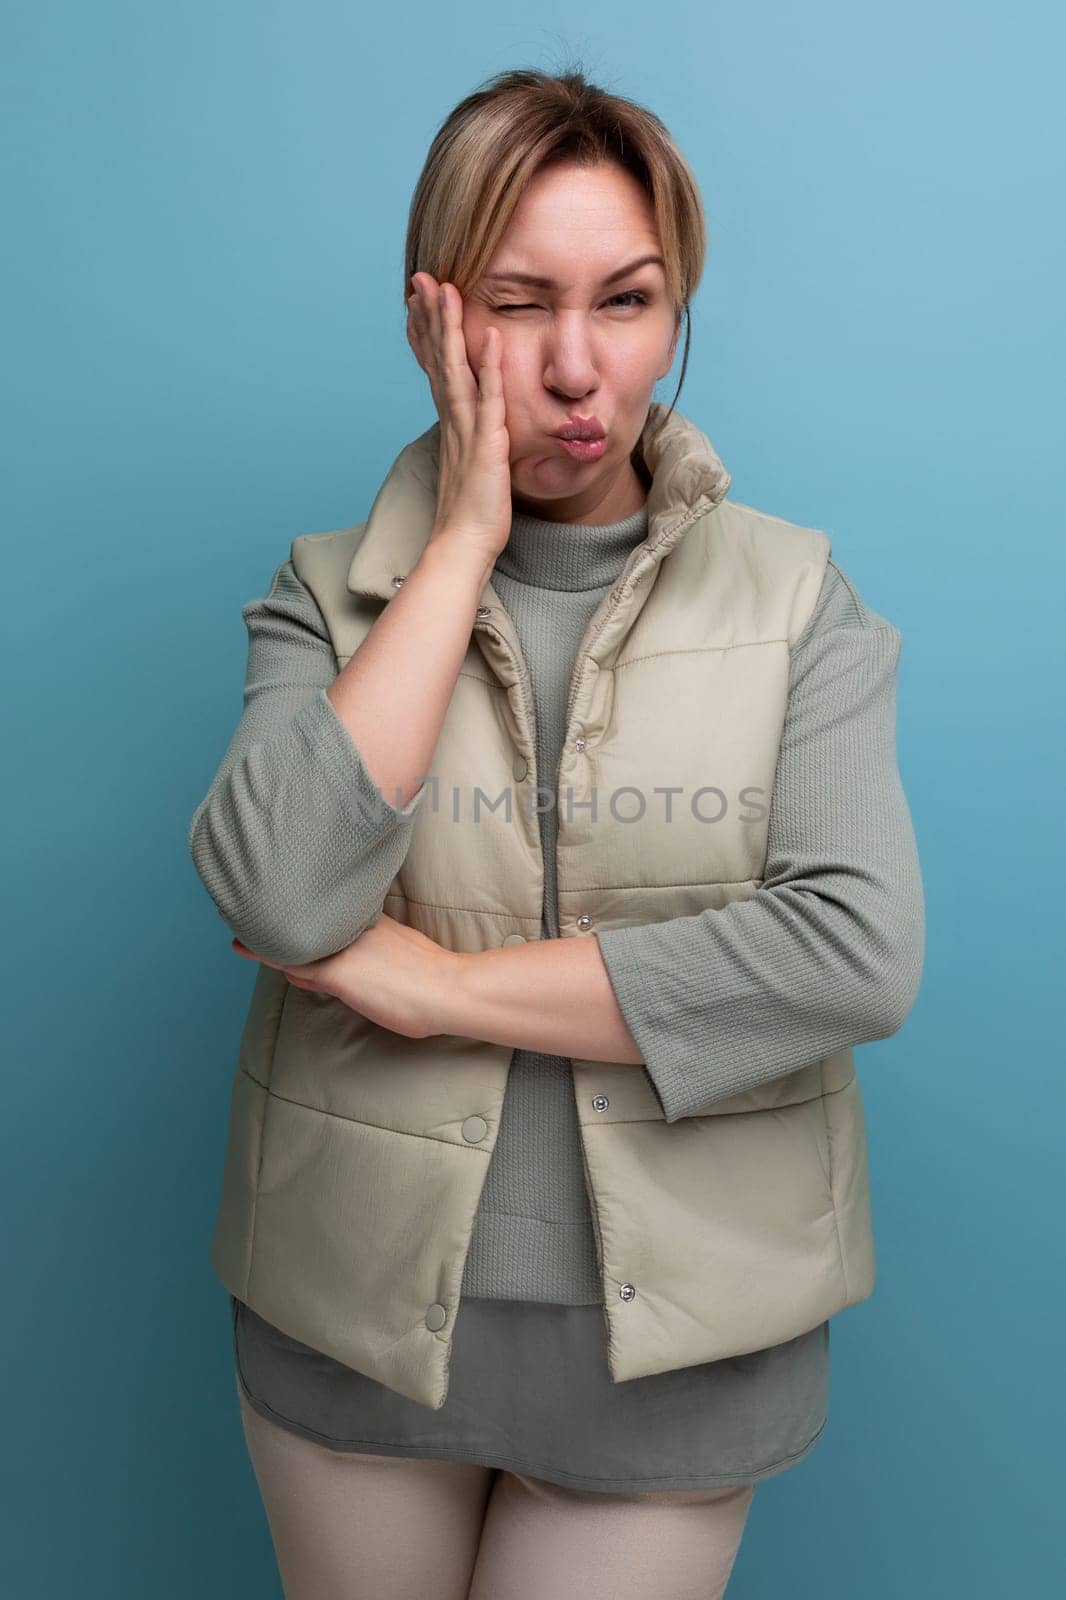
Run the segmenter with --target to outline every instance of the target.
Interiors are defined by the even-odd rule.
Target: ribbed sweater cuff
[[[656,966],[641,959],[642,926],[604,930],[596,935],[615,998],[642,1055],[649,1082],[658,1097],[666,1122],[671,1123],[691,1114],[709,1099],[706,1065],[697,1086],[678,1057],[670,1030],[645,1020],[654,1008],[648,1004],[648,985],[655,982]]]

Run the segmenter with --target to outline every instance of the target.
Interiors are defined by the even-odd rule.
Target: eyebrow
[[[485,274],[486,281],[497,282],[512,282],[545,289],[553,289],[559,287],[552,279],[516,271],[506,271]],[[649,264],[657,264],[665,269],[665,262],[660,255],[652,253],[640,257],[632,261],[625,266],[607,275],[601,282],[601,286],[605,286],[621,279],[636,271],[639,267]]]

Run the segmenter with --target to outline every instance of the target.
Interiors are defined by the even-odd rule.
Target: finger
[[[421,353],[424,357],[428,353],[427,348],[429,334],[429,326],[423,290],[416,278],[412,278],[413,289],[407,300],[408,311],[412,328],[422,348]]]
[[[442,353],[441,374],[447,400],[453,416],[468,427],[474,424],[477,399],[477,382],[469,364],[462,324],[462,301],[453,285],[442,285],[444,300],[441,311],[442,331]]]
[[[434,403],[439,411],[440,407],[440,389],[436,364],[433,354],[430,336],[424,308],[419,297],[414,295],[409,307],[411,344],[421,369],[426,374]]]
[[[440,359],[440,325],[439,284],[431,274],[421,272],[418,276],[423,310],[426,320],[434,362],[439,365]]]
[[[498,419],[496,413],[497,409],[503,406],[502,366],[502,337],[499,328],[491,327],[486,330],[478,376],[478,418],[484,418],[495,425]]]
[[[407,299],[407,310],[410,335],[421,360],[422,354],[421,349],[424,333],[418,294],[413,292]]]
[[[425,372],[430,384],[431,392],[434,392],[435,373],[429,346],[428,334],[421,308],[413,305],[410,310],[410,341],[420,368]]]
[[[441,376],[441,359],[439,338],[435,332],[432,304],[435,300],[437,291],[436,281],[428,274],[419,273],[413,276],[412,281],[416,287],[416,323],[419,339],[419,358],[429,380],[432,396],[438,413],[443,415],[446,407]]]

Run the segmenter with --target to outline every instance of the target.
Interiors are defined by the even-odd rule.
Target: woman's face
[[[632,267],[641,257],[662,255],[651,204],[637,180],[613,163],[584,167],[569,163],[540,171],[523,196],[484,275],[464,299],[463,330],[470,367],[477,374],[487,327],[500,329],[502,379],[510,441],[512,500],[517,509],[548,520],[602,523],[627,517],[645,501],[645,490],[629,458],[642,429],[656,382],[669,374],[679,333],[662,266],[655,261]],[[554,431],[573,419],[597,419],[606,433],[606,448],[598,460],[580,461],[563,448]],[[543,285],[519,281],[514,274],[527,274],[545,280]]]

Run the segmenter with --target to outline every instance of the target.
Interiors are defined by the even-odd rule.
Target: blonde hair
[[[437,130],[411,199],[405,246],[404,311],[414,272],[426,271],[467,295],[486,269],[528,183],[545,167],[566,160],[585,166],[611,161],[633,175],[650,198],[665,265],[666,283],[678,326],[701,279],[706,252],[706,221],[698,186],[690,167],[662,121],[647,108],[589,82],[582,71],[574,69],[555,74],[533,69],[514,69],[492,76],[457,104]],[[672,410],[686,375],[691,324],[688,320],[679,386],[663,422]]]

